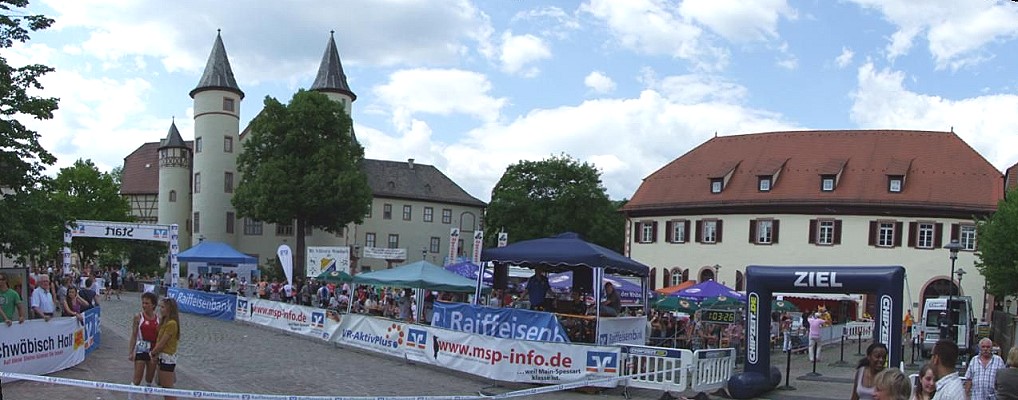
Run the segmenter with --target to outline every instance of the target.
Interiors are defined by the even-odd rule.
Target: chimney
[[[414,169],[414,158],[409,158],[408,161],[408,165],[410,170]]]

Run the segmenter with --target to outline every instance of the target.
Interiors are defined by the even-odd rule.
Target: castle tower
[[[159,191],[157,220],[159,224],[176,224],[180,226],[178,243],[190,243],[190,235],[187,229],[188,223],[192,207],[190,188],[192,153],[182,138],[175,124],[171,123],[167,137],[161,141],[158,151],[159,155]]]
[[[239,180],[236,165],[237,154],[240,150],[239,135],[240,104],[244,96],[234,77],[221,36],[218,34],[200,82],[190,93],[193,100],[195,138],[193,148],[192,195],[193,203],[191,219],[192,244],[196,244],[201,238],[224,242],[236,247],[235,234],[237,222],[236,213],[231,203],[233,192]]]
[[[332,31],[315,80],[310,89],[326,94],[332,100],[342,103],[348,115],[351,115],[352,106],[352,102],[356,100],[356,95],[350,90],[345,73],[342,66],[334,38],[334,31]]]

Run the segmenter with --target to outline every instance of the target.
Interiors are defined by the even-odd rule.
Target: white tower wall
[[[192,224],[192,244],[197,244],[200,238],[227,243],[236,247],[236,232],[238,227],[235,210],[231,203],[233,192],[226,190],[226,172],[231,173],[233,177],[232,188],[235,189],[239,181],[236,169],[237,154],[240,150],[239,131],[240,95],[231,91],[208,89],[194,94],[195,132],[194,158],[192,179],[193,189],[193,213],[199,213],[198,230]],[[227,213],[233,213],[233,233],[227,233]],[[232,111],[227,104],[232,100]],[[227,137],[231,148],[227,148]]]
[[[159,224],[179,224],[179,243],[190,243],[191,236],[185,227],[189,226],[188,221],[191,213],[190,176],[191,161],[190,152],[184,148],[167,148],[160,149],[158,209],[157,220]],[[175,196],[175,201],[170,201],[172,192]]]

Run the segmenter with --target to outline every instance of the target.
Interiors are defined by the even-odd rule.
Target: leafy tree
[[[39,144],[39,134],[23,125],[16,117],[26,117],[42,120],[51,119],[57,107],[57,98],[32,96],[29,92],[44,89],[39,82],[40,77],[53,69],[44,65],[36,64],[18,67],[11,66],[0,52],[0,227],[0,252],[23,259],[27,255],[45,251],[47,230],[43,223],[51,219],[51,208],[46,205],[46,195],[38,192],[47,180],[43,173],[46,166],[54,164],[57,159]],[[26,43],[30,38],[29,33],[48,28],[54,21],[41,15],[30,15],[24,10],[28,4],[28,0],[0,0],[0,49],[9,48],[16,42]]]
[[[620,202],[611,202],[600,179],[600,172],[591,164],[581,163],[567,155],[563,155],[540,161],[523,161],[509,166],[494,188],[486,213],[486,237],[496,241],[498,231],[505,229],[512,241],[518,241],[546,237],[568,231],[576,232],[589,241],[620,252],[624,243],[624,217],[617,212]]]
[[[66,222],[71,222],[75,220],[132,221],[129,202],[121,196],[113,175],[99,171],[92,161],[78,159],[73,166],[61,169],[53,183],[51,198]],[[76,238],[71,245],[72,251],[77,252],[82,263],[93,262],[99,254],[111,255],[118,260],[123,258],[127,251],[126,244],[116,239],[86,238]]]
[[[1008,192],[1004,200],[999,201],[997,211],[990,216],[977,221],[977,240],[978,246],[976,266],[986,279],[987,291],[995,296],[1011,296],[1018,295],[1018,280],[1014,279],[1018,272],[1018,189],[1013,189]]]
[[[168,251],[167,243],[141,240],[122,241],[127,244],[127,256],[129,260],[127,266],[129,270],[133,271],[140,276],[161,276]]]
[[[364,156],[363,147],[352,137],[352,122],[342,105],[317,92],[301,90],[295,94],[287,106],[273,98],[266,97],[263,110],[252,122],[249,133],[243,143],[243,151],[238,157],[238,170],[241,178],[232,201],[240,216],[277,224],[294,224],[296,236],[294,255],[294,276],[299,279],[304,277],[305,229],[319,228],[332,233],[340,232],[349,223],[362,223],[373,196],[361,166]]]

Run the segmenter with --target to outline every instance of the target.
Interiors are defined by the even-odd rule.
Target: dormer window
[[[895,193],[899,193],[903,190],[903,185],[904,177],[899,175],[893,175],[889,177],[889,183],[888,188],[889,192]]]
[[[723,186],[723,179],[717,178],[713,179],[711,179],[711,193],[717,194],[722,192]]]
[[[833,175],[821,175],[821,190],[825,192],[830,192],[834,190],[836,177]]]
[[[769,176],[762,176],[758,178],[758,185],[759,191],[764,192],[768,192],[771,190],[772,178]]]

